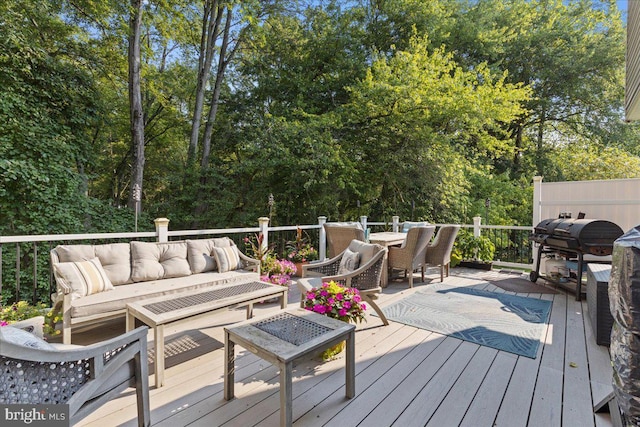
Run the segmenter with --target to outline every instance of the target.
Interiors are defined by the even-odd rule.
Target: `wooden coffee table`
[[[286,308],[288,287],[257,281],[247,281],[238,283],[223,285],[217,285],[195,291],[172,294],[127,304],[126,330],[129,331],[135,329],[135,319],[139,320],[154,329],[155,361],[155,384],[157,388],[162,386],[164,382],[165,359],[164,354],[164,325],[184,320],[190,320],[220,311],[245,306],[247,307],[247,320],[253,316],[253,303],[279,296],[281,308]]]
[[[270,316],[259,319],[252,319],[224,329],[225,333],[225,362],[224,395],[225,400],[234,399],[235,344],[238,344],[265,360],[279,367],[280,371],[280,426],[292,426],[292,379],[293,361],[310,353],[328,348],[346,339],[346,398],[352,398],[355,394],[355,325],[338,320],[303,309],[298,308],[286,310]]]

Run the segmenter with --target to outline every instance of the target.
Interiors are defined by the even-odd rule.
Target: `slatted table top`
[[[181,319],[248,301],[267,299],[280,296],[287,291],[287,287],[254,280],[250,281],[216,286],[200,290],[177,293],[131,303],[127,305],[129,311],[135,313],[135,316],[151,326],[169,323]]]

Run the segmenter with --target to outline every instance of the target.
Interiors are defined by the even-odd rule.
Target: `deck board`
[[[312,357],[303,358],[294,365],[293,386],[293,426],[351,425],[370,426],[510,426],[584,426],[610,427],[612,422],[607,414],[592,414],[592,405],[611,391],[611,371],[607,348],[596,344],[588,317],[586,302],[576,302],[573,296],[561,292],[557,294],[516,294],[553,301],[549,325],[535,360],[393,322],[385,328],[378,318],[368,314],[366,323],[358,325],[356,335],[356,396],[350,400],[344,396],[344,356],[328,362],[320,362]],[[245,310],[235,310],[175,326],[167,331],[168,341],[173,341],[176,354],[168,359],[165,386],[159,389],[151,386],[150,395],[152,425],[172,427],[191,426],[279,426],[279,378],[277,369],[239,346],[237,350],[235,384],[236,398],[228,402],[223,399],[223,327],[244,319]],[[135,426],[135,393],[130,389],[80,422],[79,426]],[[390,304],[432,283],[439,283],[438,272],[429,275],[426,283],[415,283],[412,290],[404,281],[392,281],[378,301],[381,306]],[[481,279],[484,273],[452,268],[452,274],[444,283],[454,286],[468,286],[498,292],[505,292]],[[117,323],[78,335],[78,342],[95,341],[100,334],[117,335],[124,326]],[[256,315],[278,311],[279,304],[256,305]],[[290,305],[298,305],[299,296],[293,288],[289,300]]]
[[[577,425],[587,427],[594,426],[593,405],[591,399],[591,392],[589,384],[589,377],[584,325],[582,315],[582,304],[574,298],[568,298],[567,309],[566,348],[567,357],[565,358],[563,402],[563,425]]]

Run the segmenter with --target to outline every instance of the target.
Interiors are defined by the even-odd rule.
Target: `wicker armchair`
[[[365,241],[365,233],[360,223],[356,222],[349,222],[347,223],[324,223],[324,228],[326,235],[328,246],[328,258],[333,258],[339,255],[348,247],[352,240],[356,240]]]
[[[426,249],[435,231],[435,226],[415,226],[408,229],[406,238],[401,247],[389,247],[388,261],[389,277],[391,277],[391,272],[395,269],[403,270],[406,278],[408,271],[409,284],[412,289],[413,285],[413,272],[420,268],[422,275],[422,282],[424,282],[424,276]]]
[[[387,252],[386,248],[380,245],[366,243],[353,239],[347,249],[360,254],[360,262],[358,268],[348,273],[339,275],[338,271],[344,252],[333,258],[323,262],[308,264],[303,266],[303,279],[296,281],[301,294],[301,304],[304,299],[306,292],[323,282],[334,281],[348,287],[352,287],[358,289],[364,301],[368,303],[376,312],[384,324],[388,326],[388,321],[379,307],[374,301],[381,290],[381,276],[384,258]]]
[[[433,242],[427,246],[425,260],[426,265],[436,266],[440,266],[441,283],[444,279],[446,270],[446,277],[450,276],[449,275],[450,257],[457,234],[460,228],[460,225],[444,225],[439,229]]]
[[[150,426],[149,395],[147,353],[147,333],[148,327],[144,326],[109,340],[87,346],[62,346],[54,347],[43,341],[38,348],[33,348],[33,343],[22,345],[9,341],[0,331],[0,404],[68,404],[71,426],[76,423],[129,387],[135,387],[137,396],[138,418],[138,426]]]

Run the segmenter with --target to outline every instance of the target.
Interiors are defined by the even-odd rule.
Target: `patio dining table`
[[[400,232],[380,232],[376,233],[371,233],[369,236],[369,242],[378,244],[385,247],[401,245],[405,241],[407,234]],[[381,285],[384,289],[388,284],[388,254],[385,254],[383,265],[383,270],[381,276]]]

